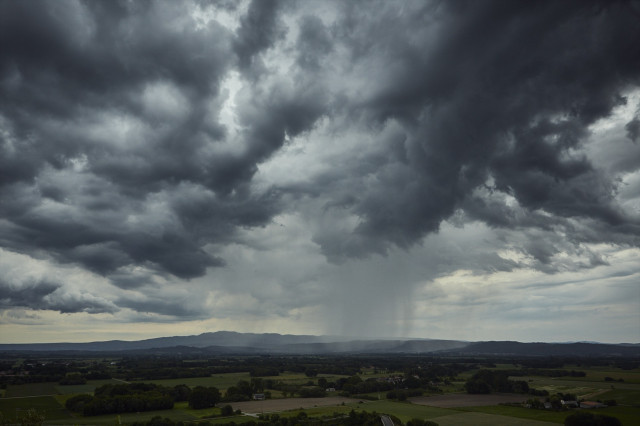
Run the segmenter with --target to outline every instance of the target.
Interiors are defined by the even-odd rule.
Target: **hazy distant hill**
[[[451,351],[459,354],[486,355],[551,356],[621,356],[629,357],[640,356],[640,349],[639,345],[621,344],[579,343],[523,343],[512,341],[490,341],[488,342],[479,342],[471,343],[462,348]]]
[[[48,343],[26,344],[0,344],[0,350],[67,351],[71,350],[78,351],[116,351],[150,349],[183,346],[202,348],[213,346],[230,347],[230,346],[239,348],[244,347],[270,348],[293,344],[324,342],[328,337],[305,335],[283,335],[272,333],[259,334],[219,331],[189,336],[178,336],[157,338],[135,341],[124,341],[118,340],[82,343]]]
[[[640,357],[640,345],[627,343],[617,345],[593,343],[523,343],[510,341],[486,342],[467,342],[451,340],[411,339],[392,339],[350,340],[342,337],[302,335],[284,335],[272,333],[260,334],[220,331],[190,336],[176,336],[133,341],[122,341],[118,340],[97,342],[77,343],[5,344],[0,344],[0,351],[81,352],[114,352],[176,354],[258,354],[262,353],[281,354],[351,354],[355,353],[382,354],[406,354],[435,353],[445,355],[564,356],[611,356]]]

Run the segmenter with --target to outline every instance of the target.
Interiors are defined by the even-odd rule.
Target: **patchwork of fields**
[[[274,392],[275,399],[232,403],[233,409],[242,411],[247,416],[234,416],[233,420],[238,424],[255,419],[255,415],[261,413],[278,413],[283,416],[295,416],[303,409],[309,416],[332,415],[346,415],[352,410],[393,414],[404,422],[416,418],[432,420],[443,426],[454,425],[480,425],[507,426],[512,425],[537,426],[562,424],[569,411],[535,410],[517,406],[499,405],[506,402],[520,402],[531,396],[512,394],[471,395],[458,393],[410,398],[410,401],[401,402],[383,399],[373,401],[331,396],[324,398],[277,398],[278,393]],[[220,408],[197,410],[189,409],[186,403],[176,403],[174,409],[141,413],[84,417],[73,414],[64,408],[65,401],[73,395],[92,392],[98,387],[107,383],[122,383],[121,379],[87,381],[85,385],[63,386],[56,383],[41,383],[18,385],[9,385],[0,401],[0,411],[5,420],[15,419],[31,408],[46,416],[45,424],[57,425],[72,424],[88,424],[105,425],[117,422],[124,424],[136,421],[147,421],[158,415],[177,421],[196,421],[206,416],[219,415]],[[640,370],[627,371],[598,369],[587,373],[587,377],[567,378],[533,377],[517,378],[526,380],[531,387],[551,392],[575,393],[580,398],[590,398],[604,400],[616,399],[618,406],[602,408],[598,412],[614,416],[620,419],[624,425],[632,426],[640,423]],[[223,390],[235,385],[240,380],[250,380],[249,372],[221,374],[208,377],[145,381],[166,386],[185,384],[191,387],[200,386],[214,386]],[[310,378],[300,373],[285,373],[276,378],[282,382],[294,384],[305,384]],[[227,419],[208,419],[212,424],[228,422]],[[345,376],[325,375],[330,381]],[[452,387],[460,388],[461,383],[453,383]],[[621,379],[625,381],[612,381],[604,378]]]

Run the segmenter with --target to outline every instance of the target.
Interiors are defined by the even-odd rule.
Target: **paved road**
[[[381,416],[380,415],[383,425],[384,426],[395,426],[392,420],[387,416],[383,416],[385,415]]]

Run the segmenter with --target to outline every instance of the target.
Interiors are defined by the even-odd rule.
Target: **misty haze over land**
[[[0,1],[0,343],[132,340],[224,330],[263,333],[399,338],[409,336],[449,340],[479,340],[640,342],[640,3],[636,1],[239,1]]]

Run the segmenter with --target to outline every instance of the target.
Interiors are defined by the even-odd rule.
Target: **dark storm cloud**
[[[137,290],[163,280],[190,279],[204,275],[208,268],[225,266],[224,246],[241,241],[238,231],[265,226],[277,215],[308,202],[322,206],[306,216],[321,222],[312,238],[331,262],[386,253],[394,246],[408,249],[439,229],[443,221],[482,221],[492,228],[522,231],[518,247],[533,259],[536,268],[553,272],[555,256],[566,251],[582,254],[595,266],[603,260],[579,248],[580,244],[603,242],[640,246],[640,224],[617,204],[619,165],[606,172],[589,161],[583,150],[590,126],[627,102],[623,95],[640,85],[640,27],[629,2],[552,1],[348,2],[324,3],[252,1],[244,11],[232,2],[111,1],[107,2],[40,1],[36,2],[0,1],[0,247],[60,264],[74,264],[109,278],[118,288]],[[354,149],[332,159],[321,174],[285,183],[259,175],[260,167],[283,151],[288,142],[317,144],[315,130],[322,126],[335,142]],[[112,312],[116,306],[46,286],[36,288],[49,293],[35,298],[32,306],[68,311]],[[190,316],[184,307],[122,297],[117,305],[173,316]],[[198,8],[220,8],[240,15],[235,32],[213,19],[202,25],[191,14]],[[477,258],[490,270],[508,271],[523,265],[493,254]],[[240,82],[229,103],[223,86],[236,77]],[[6,304],[27,305],[26,294],[18,290]],[[637,117],[626,125],[629,139],[638,140]],[[624,171],[638,170],[636,157],[625,158]],[[230,104],[237,129],[221,118]],[[272,166],[285,174],[291,164]],[[355,216],[355,228],[341,225]],[[325,6],[337,13],[314,13]],[[558,231],[563,238],[545,238]]]
[[[628,138],[634,142],[637,142],[640,137],[640,119],[637,118],[639,117],[636,117],[628,123],[626,124],[625,129],[627,130],[627,134]]]
[[[32,280],[20,283],[12,283],[5,279],[0,279],[0,308],[5,308],[26,307],[37,310],[52,310],[64,313],[86,312],[89,313],[102,313],[107,312],[112,313],[118,310],[114,305],[102,299],[84,294],[77,294],[65,293],[62,284],[44,280]]]
[[[279,13],[280,0],[252,0],[247,11],[246,15],[242,17],[240,27],[237,33],[237,37],[234,42],[234,47],[239,60],[239,65],[242,70],[247,70],[260,60],[256,56],[261,52],[271,47],[277,39],[283,35],[283,28],[279,18]]]
[[[183,302],[172,300],[168,300],[164,296],[159,298],[151,298],[143,300],[120,299],[115,302],[118,306],[128,308],[135,312],[159,314],[164,316],[173,317],[178,317],[182,319],[203,319],[209,317],[211,312],[208,312],[200,306],[195,306],[193,301]],[[153,320],[159,320],[155,316]],[[138,320],[142,321],[145,319],[139,318]]]
[[[190,19],[188,5],[169,2],[40,2],[36,5],[6,1],[0,4],[0,190],[2,199],[3,247],[29,254],[41,251],[61,262],[77,262],[99,274],[115,274],[117,283],[124,285],[119,269],[133,264],[185,278],[201,276],[209,266],[222,266],[224,262],[202,249],[208,243],[223,244],[231,238],[237,227],[263,225],[274,214],[276,197],[250,194],[246,186],[256,170],[256,163],[267,157],[282,144],[285,130],[296,134],[309,124],[317,108],[292,96],[282,100],[277,92],[264,94],[261,106],[272,110],[263,116],[256,110],[246,123],[247,153],[211,155],[217,144],[225,140],[226,130],[215,118],[221,80],[234,62],[234,47],[243,63],[269,46],[275,36],[275,9],[266,1],[251,6],[237,37],[214,21],[199,30]],[[136,226],[128,224],[132,217],[138,217]],[[159,204],[149,207],[150,197]]]
[[[298,37],[296,49],[298,50],[297,62],[300,67],[311,70],[317,69],[320,67],[324,57],[330,52],[333,46],[333,42],[328,30],[320,18],[312,15],[308,15],[300,18],[300,33]]]
[[[610,115],[614,107],[626,104],[623,92],[640,84],[640,46],[635,42],[640,36],[637,17],[629,13],[629,2],[562,2],[456,1],[432,4],[412,3],[403,8],[383,2],[366,8],[350,5],[341,26],[344,46],[350,50],[353,62],[370,68],[371,90],[348,106],[353,117],[362,117],[370,123],[399,120],[408,134],[404,144],[410,167],[402,167],[401,161],[377,175],[377,185],[360,194],[352,210],[363,220],[349,240],[331,248],[322,242],[323,235],[315,239],[335,255],[353,256],[368,252],[384,252],[389,242],[406,248],[439,228],[439,224],[464,205],[474,189],[493,179],[493,189],[511,195],[529,212],[543,210],[552,216],[551,223],[559,218],[590,218],[604,228],[599,238],[605,242],[631,231],[636,246],[640,233],[639,224],[618,209],[614,199],[616,183],[593,167],[579,151],[588,134],[588,126]],[[491,211],[493,225],[508,226],[509,219],[498,217],[508,210],[501,206]],[[548,254],[532,249],[534,257],[544,260]]]

